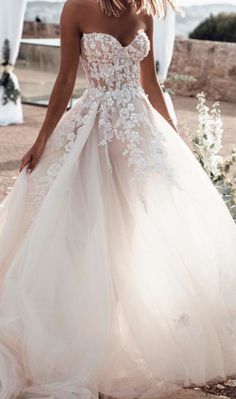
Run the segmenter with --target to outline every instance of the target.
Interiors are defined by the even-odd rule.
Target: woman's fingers
[[[30,161],[28,165],[27,171],[30,173],[34,170],[36,166],[39,161],[39,158],[36,156],[32,156]]]
[[[46,143],[47,142],[41,141],[36,141],[34,145],[31,148],[25,155],[22,160],[20,167],[20,173],[27,165],[27,172],[30,173],[32,172],[38,163],[41,157],[45,147]]]
[[[20,172],[24,169],[26,165],[30,163],[31,159],[31,157],[28,153],[28,155],[25,155],[22,160],[21,163],[20,168]]]

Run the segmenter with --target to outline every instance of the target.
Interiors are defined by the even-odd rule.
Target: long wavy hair
[[[169,4],[174,10],[174,11],[178,12],[179,8],[175,0],[127,0],[127,4],[121,0],[98,0],[101,8],[104,13],[109,16],[113,16],[118,18],[122,12],[130,4],[134,4],[138,12],[144,12],[150,15],[156,15],[160,18],[163,18],[166,14],[167,5]]]

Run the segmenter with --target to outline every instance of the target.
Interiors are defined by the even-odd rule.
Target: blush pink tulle
[[[99,392],[119,398],[156,398],[169,394],[182,387],[236,374],[236,228],[230,215],[219,195],[190,151],[177,134],[152,106],[140,85],[139,78],[141,61],[149,52],[149,41],[144,33],[139,33],[128,46],[124,47],[110,35],[96,33],[84,35],[82,42],[82,61],[91,84],[74,107],[62,119],[50,138],[42,158],[30,176],[24,169],[0,209],[0,399],[22,398],[27,399],[96,399]]]

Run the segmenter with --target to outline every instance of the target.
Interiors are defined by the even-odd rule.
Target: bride
[[[119,398],[157,398],[171,393],[180,388],[232,376],[236,371],[236,228],[224,203],[197,161],[178,135],[167,110],[154,68],[152,34],[153,26],[152,15],[164,16],[167,0],[67,0],[61,18],[61,66],[51,97],[46,117],[35,143],[22,160],[21,172],[12,191],[2,204],[0,222],[0,291],[0,399],[26,398],[69,399],[96,399],[99,392]],[[88,88],[72,109],[62,117],[73,89],[79,61],[83,64],[89,81]]]

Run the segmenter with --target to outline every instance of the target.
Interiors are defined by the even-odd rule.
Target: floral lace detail
[[[95,33],[83,34],[81,53],[82,54],[81,61],[91,86],[96,87],[106,90],[121,89],[125,86],[136,88],[140,86],[140,61],[146,57],[150,49],[150,42],[144,31],[136,35],[132,42],[124,48],[116,38],[108,34],[93,32]]]
[[[91,92],[85,92],[83,96],[80,99],[77,105],[72,109],[70,118],[66,118],[56,129],[53,135],[49,138],[44,155],[45,158],[55,151],[60,151],[62,156],[59,156],[58,161],[51,164],[44,175],[39,178],[37,174],[32,173],[31,182],[31,187],[29,199],[29,204],[31,211],[31,219],[40,207],[44,198],[61,170],[75,144],[80,137],[81,130],[86,126],[86,122],[90,119],[91,114],[97,106],[97,104]],[[78,110],[78,105],[79,107],[79,113]]]
[[[99,111],[99,129],[102,133],[99,138],[99,146],[108,146],[114,139],[124,144],[123,146],[122,153],[128,160],[128,165],[134,169],[134,180],[139,181],[146,177],[153,171],[159,172],[164,169],[170,171],[166,166],[165,158],[166,158],[164,143],[164,138],[153,133],[154,127],[151,122],[149,116],[145,112],[140,112],[140,105],[135,107],[136,99],[140,98],[143,102],[146,96],[140,82],[140,63],[147,55],[150,49],[150,42],[145,32],[138,33],[131,43],[127,47],[122,46],[116,38],[108,34],[100,33],[94,33],[84,34],[82,41],[82,62],[90,83],[89,91],[92,89],[103,95]],[[108,166],[110,167],[109,156],[107,155]],[[148,137],[145,137],[144,132],[149,132]],[[109,147],[105,152],[109,154]],[[146,110],[145,104],[143,104],[144,111]]]
[[[93,122],[97,124],[98,144],[100,148],[104,148],[108,167],[112,171],[111,163],[113,147],[118,147],[120,152],[127,160],[127,165],[133,169],[132,180],[137,182],[138,194],[146,207],[142,192],[143,188],[143,180],[152,173],[164,170],[168,174],[171,168],[167,167],[164,139],[152,123],[148,114],[147,97],[140,83],[140,63],[148,54],[150,47],[149,40],[145,32],[138,33],[128,46],[123,47],[117,39],[110,35],[101,33],[84,34],[81,43],[81,60],[90,83],[88,88],[68,115],[64,117],[49,139],[45,150],[44,157],[50,159],[50,154],[58,153],[58,160],[48,164],[48,169],[43,173],[33,173],[31,178],[32,186],[29,201],[32,215],[36,212],[60,171],[73,147],[80,136],[81,129],[86,126],[86,121],[91,119],[91,113],[97,109]]]
[[[187,336],[188,337],[192,337],[198,339],[200,339],[204,337],[203,331],[198,327],[192,325],[192,321],[190,315],[186,313],[182,313],[177,319],[173,319],[173,322],[175,326],[176,330],[176,334],[180,337],[185,340]]]
[[[104,94],[99,111],[99,119],[98,124],[102,135],[99,141],[100,146],[108,146],[114,139],[124,144],[122,153],[128,160],[128,165],[134,168],[133,180],[139,181],[141,179],[145,178],[153,171],[160,172],[165,164],[164,160],[165,156],[164,142],[164,138],[160,136],[158,137],[152,136],[153,126],[148,116],[143,112],[138,112],[134,104],[136,96],[141,98],[142,102],[145,95],[143,89],[136,89],[124,87],[121,89],[117,89],[112,91],[108,91]],[[142,133],[148,131],[148,138]]]

